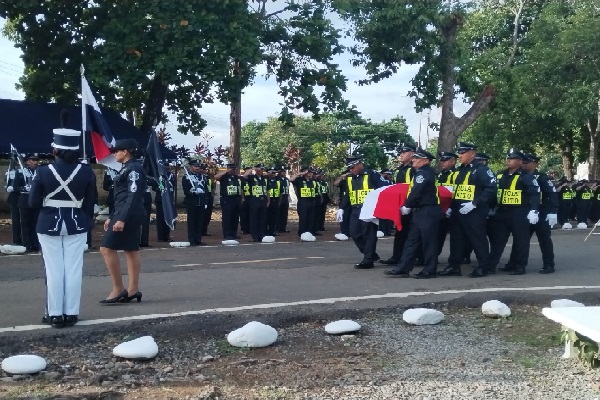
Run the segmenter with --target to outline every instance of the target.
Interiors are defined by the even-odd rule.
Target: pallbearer
[[[242,184],[243,182],[238,173],[237,165],[233,162],[226,165],[226,170],[215,175],[215,180],[220,182],[220,202],[222,213],[222,224],[223,236],[225,240],[235,240],[240,238],[237,233],[242,197]]]

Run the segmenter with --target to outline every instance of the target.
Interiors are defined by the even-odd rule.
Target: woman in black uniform
[[[143,196],[146,190],[146,177],[142,165],[136,160],[138,145],[137,141],[132,139],[117,140],[111,150],[114,154],[116,161],[124,164],[121,170],[114,180],[114,211],[104,225],[105,234],[101,243],[100,251],[103,256],[112,281],[112,290],[106,299],[99,302],[103,304],[112,304],[120,302],[128,302],[135,299],[140,303],[142,296],[138,286],[141,264],[139,246],[142,222],[147,217],[143,202]],[[123,250],[126,258],[128,274],[128,289],[124,287],[121,274],[121,264],[116,250]]]

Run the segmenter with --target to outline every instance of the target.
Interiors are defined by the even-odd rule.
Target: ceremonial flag
[[[115,140],[103,116],[86,79],[82,73],[82,116],[83,132],[89,131],[95,156],[98,163],[104,165],[117,171],[121,169],[122,165],[115,160],[114,154],[109,151],[115,145]]]
[[[164,165],[160,162],[163,158],[160,150],[156,133],[153,131],[150,135],[146,152],[144,159],[144,167],[147,177],[156,181],[161,194],[163,212],[166,224],[173,230],[175,229],[175,222],[177,219],[177,214],[174,203],[173,197],[174,193],[171,181],[168,179],[168,175]]]

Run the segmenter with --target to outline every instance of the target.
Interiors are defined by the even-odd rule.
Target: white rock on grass
[[[228,246],[235,246],[239,245],[239,242],[236,240],[223,240],[222,243],[223,245]]]
[[[342,334],[356,332],[361,329],[361,325],[354,321],[350,320],[339,320],[332,322],[328,323],[324,328],[326,333],[331,334]]]
[[[237,347],[265,347],[270,345],[277,340],[278,334],[274,328],[256,321],[252,321],[240,328],[233,331],[228,334],[227,339],[230,345]]]
[[[582,222],[577,224],[577,229],[587,229],[588,227],[586,223]]]
[[[47,364],[45,359],[41,357],[34,355],[19,355],[6,358],[2,361],[2,370],[8,373],[13,374],[32,374],[37,373],[45,369]]]
[[[170,246],[175,248],[188,247],[190,246],[190,242],[170,242]]]
[[[562,225],[562,229],[568,230],[566,229],[571,229],[573,228],[572,224],[571,224],[567,222]]]
[[[300,237],[301,241],[308,242],[312,242],[316,241],[316,237],[311,234],[310,232],[303,232]]]
[[[349,239],[348,236],[342,233],[338,233],[334,235],[336,239],[336,240],[341,241],[347,241]]]
[[[26,251],[26,247],[22,246],[12,245],[0,245],[0,253],[10,255],[20,254],[24,254]]]
[[[491,300],[482,304],[482,312],[485,316],[494,318],[498,318],[502,317],[505,318],[511,315],[511,311],[509,307],[505,304],[497,300]]]
[[[385,236],[383,232],[378,230],[377,233],[377,238],[380,238]]]
[[[275,237],[273,236],[264,236],[262,239],[262,243],[274,243],[275,241]]]
[[[558,300],[553,300],[551,303],[551,308],[576,307],[584,307],[586,306],[582,303],[568,299],[556,299]]]
[[[158,347],[152,336],[144,336],[133,340],[125,342],[120,344],[113,349],[113,355],[130,359],[153,359],[158,353]]]
[[[403,314],[403,319],[406,323],[414,325],[432,325],[440,323],[444,318],[444,314],[438,310],[422,308],[416,308],[407,310]]]

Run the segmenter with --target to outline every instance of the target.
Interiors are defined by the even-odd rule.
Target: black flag
[[[172,195],[174,192],[171,182],[168,178],[167,172],[161,161],[163,157],[160,150],[156,133],[153,131],[150,135],[145,158],[144,159],[144,168],[148,178],[153,179],[157,182],[162,200],[162,204],[165,222],[172,231],[175,227],[174,224],[177,219],[177,214]]]

